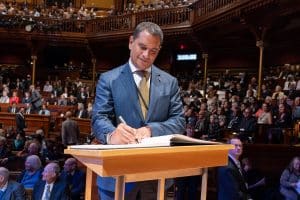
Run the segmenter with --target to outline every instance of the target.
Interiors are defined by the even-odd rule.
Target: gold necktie
[[[149,88],[147,82],[149,78],[150,75],[149,72],[145,71],[139,71],[139,73],[138,73],[142,78],[139,84],[139,92],[140,90],[139,98],[140,104],[144,118],[145,119],[147,114],[149,102]]]

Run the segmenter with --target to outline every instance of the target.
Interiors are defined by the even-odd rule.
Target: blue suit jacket
[[[128,125],[134,128],[139,128],[145,126],[151,127],[152,136],[156,136],[180,133],[184,133],[185,129],[185,120],[183,114],[182,100],[180,99],[178,83],[176,79],[167,73],[152,65],[151,75],[150,94],[149,108],[147,114],[146,119],[144,120],[139,101],[137,89],[133,76],[128,63],[126,64],[102,74],[97,85],[95,102],[93,106],[92,125],[94,134],[101,142],[105,144],[107,134],[113,132],[118,124],[117,119],[118,116],[122,116]],[[98,186],[103,189],[111,191],[114,191],[115,181],[113,178],[98,178]]]
[[[8,181],[8,185],[6,190],[2,197],[3,200],[24,200],[25,198],[25,192],[24,188],[21,184],[14,181]]]
[[[56,180],[51,191],[50,198],[50,200],[68,200],[70,199],[69,194],[69,189],[67,183],[58,179],[59,180]],[[43,196],[44,189],[46,182],[42,180],[41,180],[34,186],[32,195],[32,199],[34,200],[38,200],[42,199],[42,194]]]
[[[238,167],[230,157],[228,159],[228,165],[223,167],[219,167],[218,170],[218,200],[246,200],[250,198],[250,197],[247,192],[247,188],[245,179],[244,178],[240,172]]]
[[[76,170],[74,174],[71,178],[71,180],[68,180],[68,175],[64,170],[61,174],[60,179],[66,182],[69,186],[70,187],[72,200],[79,199],[80,199],[80,195],[83,191],[84,193],[85,185],[85,173],[80,170]]]

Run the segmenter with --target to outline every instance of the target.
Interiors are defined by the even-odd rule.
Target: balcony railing
[[[279,0],[200,0],[190,6],[182,7],[178,7],[170,9],[164,9],[144,12],[140,12],[131,14],[86,20],[59,19],[24,16],[20,16],[0,15],[0,30],[5,31],[5,29],[24,30],[26,26],[30,25],[32,29],[27,29],[27,31],[31,31],[37,34],[68,34],[72,33],[72,36],[82,37],[97,36],[101,37],[101,34],[129,32],[139,23],[143,21],[150,21],[156,23],[164,28],[174,28],[175,31],[177,27],[185,27],[190,28],[194,25],[205,24],[208,19],[228,13],[232,12],[239,13],[237,10],[246,8],[255,5],[269,4],[277,2]]]

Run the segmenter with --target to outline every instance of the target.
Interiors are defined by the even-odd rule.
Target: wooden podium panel
[[[125,182],[148,180],[159,180],[158,189],[158,199],[163,199],[164,193],[164,183],[166,178],[171,178],[203,174],[202,180],[201,197],[202,200],[206,199],[207,168],[226,165],[228,158],[228,151],[233,148],[233,145],[206,145],[184,146],[165,147],[145,148],[114,149],[104,150],[88,150],[66,149],[64,153],[70,154],[87,166],[86,194],[85,198],[86,200],[91,199],[91,188],[93,173],[103,177],[112,176],[116,178],[116,199],[123,199]]]

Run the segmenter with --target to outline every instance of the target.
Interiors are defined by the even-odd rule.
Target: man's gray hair
[[[9,179],[9,170],[3,167],[0,167],[0,176],[3,176],[6,181]]]
[[[1,143],[6,144],[6,140],[7,141],[5,137],[1,136],[0,137],[0,142],[3,142]]]
[[[42,165],[41,162],[40,158],[36,155],[31,155],[27,157],[26,160],[26,161],[30,162],[31,166],[36,170],[40,169]]]
[[[52,162],[47,165],[51,165],[52,167],[53,172],[55,172],[56,176],[59,176],[60,172],[60,168],[58,164],[59,163],[53,162]]]
[[[163,33],[161,29],[157,24],[150,22],[141,22],[141,23],[137,25],[133,33],[133,39],[134,39],[138,38],[139,34],[144,31],[146,30],[149,33],[154,36],[158,36],[160,39],[160,44],[164,43],[163,42]]]

